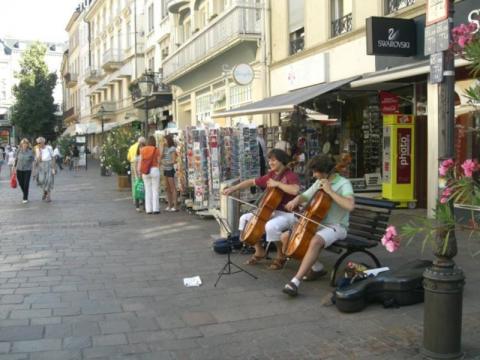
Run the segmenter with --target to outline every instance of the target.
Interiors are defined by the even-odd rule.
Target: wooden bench
[[[355,196],[355,208],[350,214],[350,223],[347,237],[343,240],[336,241],[335,243],[326,249],[341,255],[336,262],[332,271],[330,285],[335,286],[336,277],[340,266],[345,259],[355,253],[363,253],[369,256],[373,261],[377,267],[381,267],[381,263],[375,255],[368,250],[376,246],[380,243],[388,224],[391,212],[395,207],[397,203],[386,200],[380,200]]]

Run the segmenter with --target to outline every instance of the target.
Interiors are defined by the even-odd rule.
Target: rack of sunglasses
[[[369,104],[364,113],[364,117],[362,126],[363,138],[363,164],[365,173],[375,173],[381,166],[381,157],[382,151],[381,147],[382,141],[382,119],[377,96],[369,97]]]
[[[188,185],[193,191],[193,200],[192,209],[196,211],[208,208],[209,194],[209,186],[208,181],[209,177],[208,160],[208,151],[207,136],[205,129],[190,127],[185,132],[187,157],[188,179]]]

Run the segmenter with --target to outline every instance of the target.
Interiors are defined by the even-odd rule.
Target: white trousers
[[[152,167],[149,174],[143,174],[142,177],[144,182],[145,194],[145,209],[146,213],[159,212],[159,192],[160,172],[158,167]]]
[[[291,228],[296,221],[295,214],[276,210],[272,215],[272,216],[265,226],[266,238],[267,242],[272,242],[280,241],[281,233]],[[242,232],[248,222],[254,215],[253,213],[246,213],[240,217],[239,224],[239,230]]]

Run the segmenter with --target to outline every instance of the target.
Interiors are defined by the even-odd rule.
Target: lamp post
[[[148,100],[152,92],[153,87],[154,83],[154,77],[152,73],[145,71],[143,75],[139,78],[138,83],[138,87],[140,91],[142,97],[144,97],[144,108],[145,112],[144,131],[144,136],[147,137],[148,135]]]
[[[101,105],[97,113],[97,116],[100,117],[101,121],[101,153],[103,153],[104,139],[104,123],[105,109],[103,105]],[[106,170],[103,161],[101,161],[101,176],[106,176]]]

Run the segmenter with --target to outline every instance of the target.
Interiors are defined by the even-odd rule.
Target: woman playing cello
[[[278,149],[273,149],[267,154],[270,171],[265,175],[255,179],[248,179],[234,186],[227,188],[223,191],[223,195],[229,195],[236,191],[254,186],[258,186],[264,189],[276,187],[283,192],[281,201],[279,205],[273,213],[270,219],[265,225],[266,238],[267,242],[280,242],[280,237],[282,232],[290,228],[295,222],[294,214],[286,211],[284,207],[299,191],[299,180],[297,175],[287,168],[289,157],[285,151]],[[255,252],[246,264],[255,265],[265,257],[265,251],[261,245],[260,240],[254,244]],[[255,216],[251,212],[241,216],[239,223],[239,230],[243,232],[247,223]],[[277,257],[270,266],[274,268],[279,266],[278,261],[283,265],[284,257],[281,244],[277,248]]]
[[[331,199],[331,206],[322,222],[324,226],[319,229],[310,241],[308,248],[301,262],[301,264],[297,272],[290,282],[285,285],[283,292],[291,296],[297,295],[300,281],[306,277],[314,278],[315,273],[321,273],[323,266],[321,263],[316,263],[319,254],[321,250],[346,237],[349,223],[349,214],[354,208],[354,194],[352,186],[349,180],[339,175],[335,170],[335,161],[328,155],[314,156],[309,162],[308,168],[317,180],[310,188],[285,205],[286,210],[292,211],[300,204],[305,203],[310,201],[318,191],[323,190]],[[288,233],[282,234],[282,242],[288,241]]]

